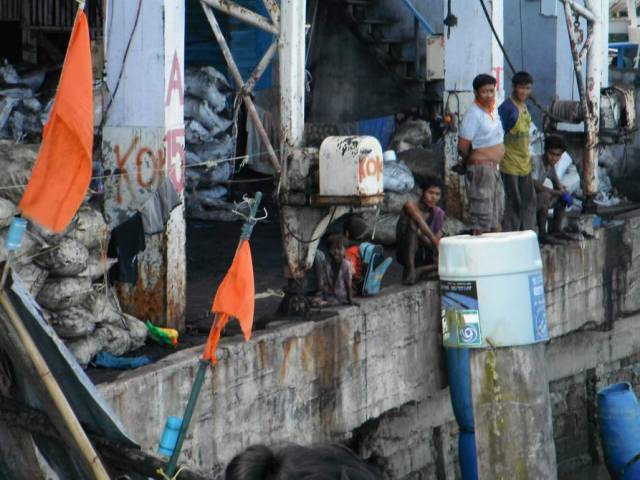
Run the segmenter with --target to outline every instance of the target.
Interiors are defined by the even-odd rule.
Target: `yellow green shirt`
[[[531,116],[526,106],[523,110],[519,110],[519,114],[515,125],[504,135],[505,156],[500,166],[500,170],[506,174],[523,176],[531,173],[532,169],[532,163],[529,151],[530,137]],[[514,103],[514,107],[518,105],[511,99],[508,99]]]

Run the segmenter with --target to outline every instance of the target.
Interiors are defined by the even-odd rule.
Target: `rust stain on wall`
[[[264,368],[269,362],[269,355],[268,348],[267,344],[263,341],[261,341],[257,343],[258,352],[259,368]]]
[[[281,364],[279,373],[280,383],[283,383],[286,377],[288,361],[292,348],[295,344],[297,339],[294,337],[289,337],[282,343],[284,355],[283,353],[283,359]]]

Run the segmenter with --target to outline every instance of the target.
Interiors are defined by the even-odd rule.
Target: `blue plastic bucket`
[[[465,432],[460,432],[458,441],[459,461],[463,480],[478,480],[477,465],[477,459],[475,437],[475,433]]]
[[[181,418],[175,416],[171,416],[167,419],[161,439],[158,451],[161,455],[168,456],[172,455],[175,447],[180,430],[182,422]]]
[[[640,478],[640,461],[634,461],[636,455],[640,454],[640,405],[629,383],[612,384],[598,392],[598,414],[600,433],[605,459],[609,472],[613,479],[631,480]]]
[[[469,349],[463,348],[447,348],[447,362],[451,401],[453,409],[456,419],[461,431],[468,432],[474,432],[474,424],[471,389],[470,358],[470,354]]]

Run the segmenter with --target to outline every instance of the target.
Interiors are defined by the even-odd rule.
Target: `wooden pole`
[[[55,406],[62,418],[72,437],[95,479],[102,480],[110,480],[107,472],[64,395],[59,385],[52,374],[29,333],[22,322],[6,292],[3,289],[0,293],[0,304],[5,311],[10,321],[41,379]]]

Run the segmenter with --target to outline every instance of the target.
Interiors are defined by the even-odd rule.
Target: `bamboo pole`
[[[106,470],[74,413],[65,396],[19,316],[4,289],[0,293],[0,304],[5,311],[10,321],[41,379],[55,406],[62,418],[80,452],[90,468],[94,478],[98,480],[110,480]]]

